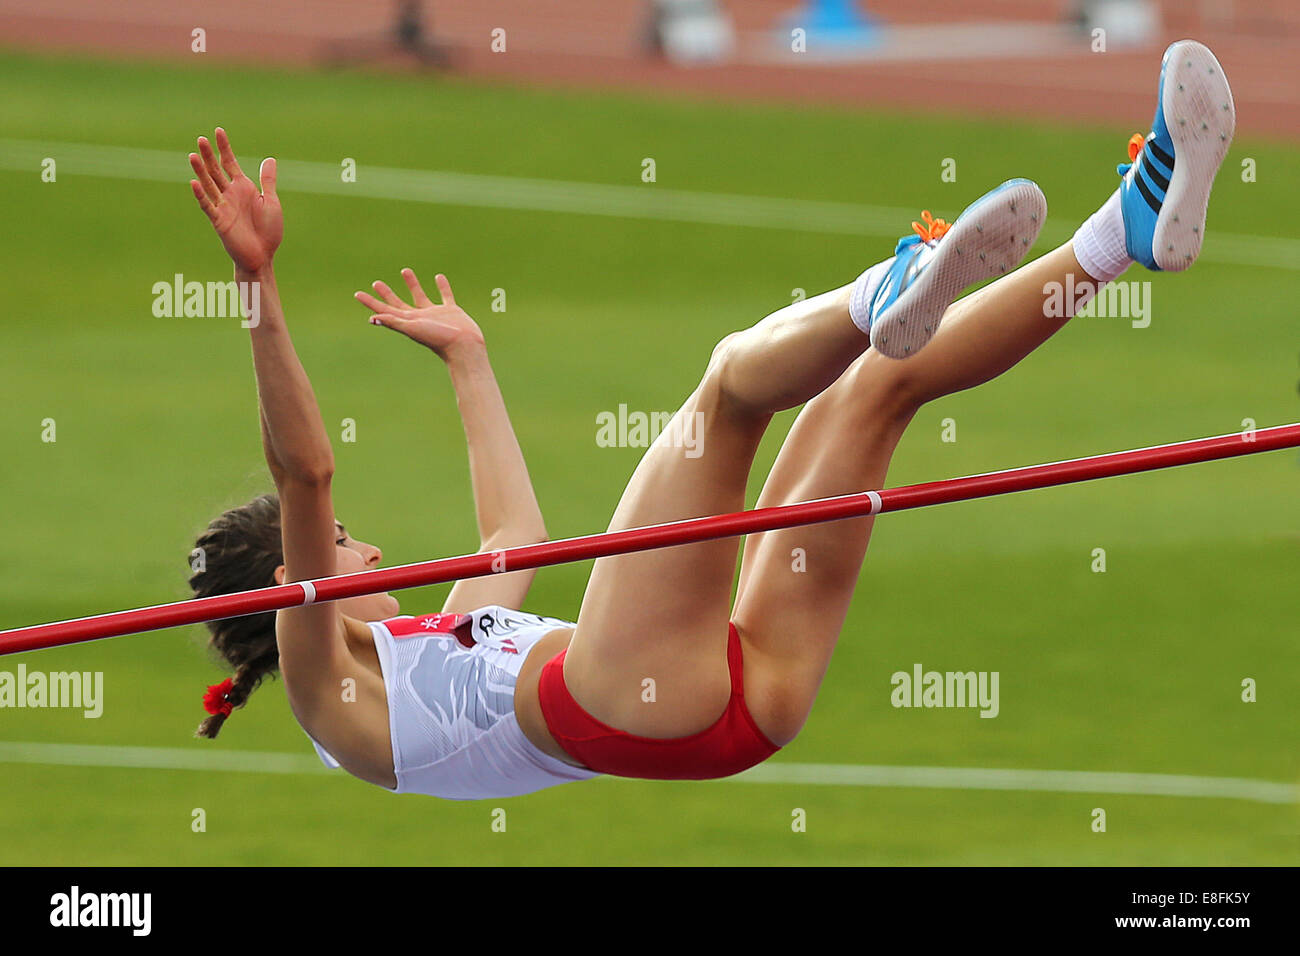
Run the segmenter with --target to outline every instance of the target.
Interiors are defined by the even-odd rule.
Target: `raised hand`
[[[200,207],[207,215],[237,269],[255,272],[270,265],[283,236],[283,215],[276,191],[276,161],[272,158],[264,159],[259,172],[261,189],[240,170],[225,130],[217,127],[215,135],[220,161],[206,137],[198,137],[199,153],[189,153],[190,163],[197,177],[189,182]]]
[[[406,305],[385,282],[377,281],[372,284],[380,298],[361,291],[355,292],[355,298],[374,313],[370,318],[371,323],[393,329],[429,348],[446,360],[448,351],[466,345],[482,345],[484,340],[481,330],[471,317],[456,304],[450,284],[445,275],[439,274],[435,277],[442,304],[434,304],[423,291],[413,269],[402,269],[402,275],[413,297],[414,305]]]

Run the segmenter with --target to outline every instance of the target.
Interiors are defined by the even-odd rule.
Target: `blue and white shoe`
[[[1005,182],[968,206],[951,225],[924,212],[924,223],[913,222],[915,234],[902,238],[896,246],[895,257],[873,293],[869,306],[871,346],[887,357],[900,359],[915,354],[931,339],[949,305],[973,284],[1013,271],[1029,252],[1046,217],[1046,200],[1039,186],[1025,178]]]
[[[1213,180],[1229,148],[1235,128],[1235,108],[1226,75],[1211,50],[1196,41],[1182,40],[1168,47],[1162,61],[1157,108],[1149,136],[1134,135],[1129,144],[1130,163],[1117,167],[1123,179],[1120,189],[1128,255],[1151,270],[1180,271],[1193,265],[1202,247],[1207,207]]]

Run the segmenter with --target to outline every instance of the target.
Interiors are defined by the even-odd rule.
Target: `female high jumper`
[[[268,674],[280,671],[292,711],[325,761],[382,788],[454,799],[502,798],[603,774],[660,779],[707,779],[735,774],[766,759],[795,738],[808,717],[842,627],[867,549],[873,518],[864,517],[749,535],[733,602],[735,538],[597,559],[575,624],[520,611],[535,571],[509,571],[455,583],[440,614],[401,617],[396,599],[382,594],[213,622],[210,642],[236,673],[208,691],[200,735],[210,737]],[[1046,202],[1035,183],[1012,179],[969,206],[951,226],[926,214],[891,256],[843,287],[789,306],[719,341],[698,385],[637,467],[608,526],[610,531],[741,510],[753,456],[774,413],[804,403],[756,503],[767,507],[882,488],[892,453],[912,417],[928,401],[987,382],[1013,366],[1056,332],[1089,296],[1077,298],[1062,317],[1044,306],[1053,283],[1094,290],[1137,261],[1154,270],[1186,270],[1200,254],[1210,187],[1232,139],[1235,117],[1229,85],[1213,53],[1197,42],[1181,41],[1165,51],[1152,132],[1134,137],[1120,187],[1066,244],[1017,270],[1045,218]],[[198,540],[206,565],[189,580],[198,597],[374,568],[381,551],[354,538],[337,522],[330,494],[335,463],[312,389],[291,343],[271,264],[284,232],[273,158],[262,162],[259,188],[241,171],[225,132],[216,130],[216,148],[200,137],[190,186],[235,264],[236,279],[260,284],[260,322],[250,330],[266,459],[277,490],[217,518]],[[355,297],[373,313],[369,319],[431,349],[448,367],[464,426],[482,551],[545,541],[544,523],[477,324],[456,304],[448,279],[437,275],[438,304],[427,297],[412,269],[404,269],[409,305],[381,281]],[[669,438],[698,422],[691,456]],[[792,573],[790,555],[797,546],[808,556],[806,572]],[[957,301],[967,287],[992,276],[997,281]]]

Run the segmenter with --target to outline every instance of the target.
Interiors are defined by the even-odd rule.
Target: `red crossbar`
[[[895,488],[592,535],[337,576],[9,630],[0,632],[0,655],[69,644],[395,590],[447,582],[499,572],[528,569],[803,525],[910,509],[1300,446],[1299,423],[1257,430]]]

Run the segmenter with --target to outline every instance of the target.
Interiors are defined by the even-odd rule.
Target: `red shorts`
[[[744,701],[741,644],[734,624],[729,627],[728,662],[731,680],[731,695],[724,713],[711,727],[687,737],[664,739],[641,737],[612,728],[588,714],[575,700],[564,683],[563,666],[568,648],[543,665],[538,684],[539,705],[551,735],[570,756],[591,770],[616,776],[656,779],[710,779],[733,775],[764,761],[780,749],[763,735],[755,723]]]

